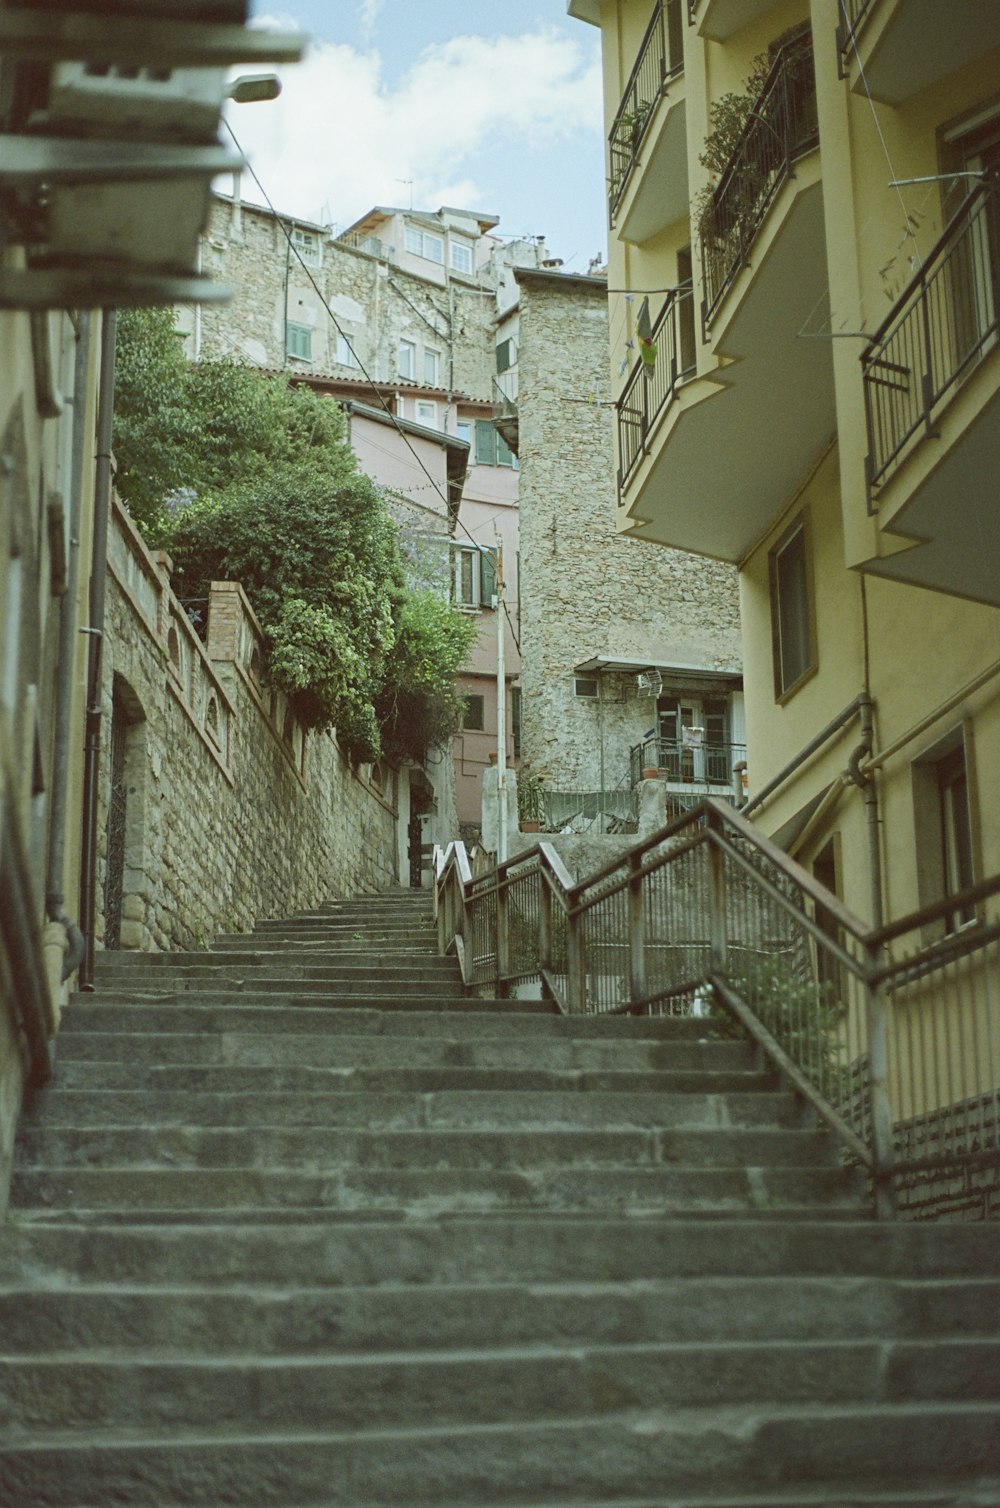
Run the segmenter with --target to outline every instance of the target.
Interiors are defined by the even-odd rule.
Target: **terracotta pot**
[[[538,833],[541,829],[541,825],[539,821],[535,820],[522,820],[520,823],[520,830],[524,833]]]
[[[642,779],[659,779],[659,771],[658,767],[644,767],[642,771]]]

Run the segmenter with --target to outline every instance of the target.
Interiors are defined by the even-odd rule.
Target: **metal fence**
[[[614,228],[616,213],[622,199],[658,100],[669,81],[683,71],[683,42],[681,0],[656,0],[636,61],[625,87],[622,99],[609,134],[609,225]]]
[[[994,176],[978,184],[945,229],[926,261],[901,295],[861,356],[868,436],[867,471],[869,494],[889,476],[915,435],[934,435],[935,409],[998,342],[1000,299],[1000,185]]]
[[[675,783],[720,786],[734,788],[737,781],[737,767],[746,761],[746,745],[730,743],[707,743],[688,745],[681,740],[657,738],[643,741],[630,749],[630,779],[633,787],[641,780],[645,769],[655,769],[659,777]]]
[[[723,295],[747,258],[748,250],[778,189],[790,174],[793,162],[819,144],[812,38],[807,34],[789,43],[778,52],[723,175],[699,219],[704,288],[704,320],[707,324]]]
[[[653,326],[651,338],[656,347],[655,359],[651,366],[641,361],[637,362],[616,405],[619,445],[618,487],[620,493],[626,488],[634,467],[644,453],[648,434],[659,415],[675,397],[679,383],[694,372],[696,363],[694,308],[692,288],[686,287],[670,293]]]
[[[984,1198],[1000,1184],[1000,876],[879,931],[868,929],[812,877],[725,803],[710,799],[585,880],[574,882],[549,844],[474,880],[460,844],[439,855],[436,889],[440,950],[457,947],[467,985],[503,996],[522,986],[539,987],[566,1013],[714,1014],[736,1019],[843,1140],[851,1157],[869,1172],[879,1214],[892,1214],[896,1200],[915,1215]],[[975,920],[949,932],[960,914]]]

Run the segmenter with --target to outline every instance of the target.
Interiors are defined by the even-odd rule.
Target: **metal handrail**
[[[746,745],[727,742],[706,742],[696,746],[685,744],[682,739],[669,739],[660,737],[646,740],[631,747],[629,756],[631,785],[635,786],[641,780],[643,769],[652,768],[666,772],[665,778],[670,781],[704,785],[733,786],[735,765],[746,759]]]
[[[919,433],[935,436],[936,407],[997,344],[1000,336],[1000,181],[992,175],[974,188],[944,230],[925,261],[907,285],[861,355],[868,443],[866,470],[869,497],[891,474],[911,439]]]
[[[854,45],[854,40],[860,28],[874,7],[875,0],[839,0],[841,19],[837,29],[839,49],[842,56]]]
[[[786,44],[775,57],[725,171],[699,221],[704,290],[703,322],[707,326],[721,299],[747,259],[748,251],[780,186],[791,174],[793,162],[819,145],[812,39],[809,33]]]
[[[565,1012],[702,1014],[708,997],[737,1020],[843,1140],[851,1155],[871,1176],[878,1213],[891,1215],[896,1194],[914,1204],[951,1169],[992,1167],[1000,1177],[1000,1048],[1000,936],[1000,875],[879,930],[872,930],[792,859],[725,803],[712,798],[580,881],[572,881],[549,843],[476,879],[465,878],[455,857],[442,867],[438,882],[470,963],[470,984],[502,994],[534,979]],[[954,932],[954,917],[974,911],[977,921]],[[453,936],[443,927],[442,949]]]
[[[680,384],[694,373],[696,365],[695,327],[693,289],[687,285],[669,294],[652,327],[651,338],[656,348],[655,359],[652,366],[638,360],[616,405],[619,446],[618,488],[620,495],[628,486],[635,466],[645,453],[648,436],[660,415],[675,398]]]
[[[680,19],[680,0],[655,0],[653,10],[609,134],[609,226],[614,229],[615,215],[623,197],[658,100],[666,91],[667,83],[684,70],[683,41]]]

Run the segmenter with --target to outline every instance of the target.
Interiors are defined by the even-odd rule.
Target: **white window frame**
[[[472,245],[463,239],[450,239],[450,265],[453,270],[468,276],[472,276],[474,271],[474,257]],[[468,266],[461,266],[456,259],[456,252],[468,257]]]
[[[438,425],[438,406],[436,402],[425,400],[415,400],[415,421],[429,428],[437,429]]]
[[[342,332],[337,332],[336,339],[336,360],[338,364],[358,369],[360,363],[354,348],[353,338]]]
[[[452,599],[456,606],[465,611],[478,611],[481,606],[481,594],[480,590],[481,572],[478,549],[474,546],[455,544],[452,548]]]
[[[423,379],[426,386],[440,387],[441,350],[425,346],[423,354]]]
[[[399,377],[411,380],[416,380],[417,347],[415,342],[401,338],[399,346],[397,372]],[[404,351],[407,355],[407,361],[404,363]]]
[[[406,225],[404,239],[405,250],[409,253],[443,266],[445,262],[445,244],[443,236],[422,230],[418,227]]]
[[[290,234],[293,247],[305,263],[311,266],[320,266],[322,259],[321,241],[318,233],[306,230],[297,226],[292,226]]]
[[[472,428],[472,420],[458,419],[456,422],[456,438],[465,441],[471,448],[473,435]]]

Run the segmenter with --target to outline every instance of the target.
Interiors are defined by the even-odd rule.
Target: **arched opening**
[[[112,696],[112,714],[110,730],[110,758],[104,898],[104,941],[106,949],[122,948],[122,928],[126,887],[126,855],[129,847],[142,846],[145,757],[145,741],[140,730],[145,718],[140,702],[126,682],[115,675]]]

